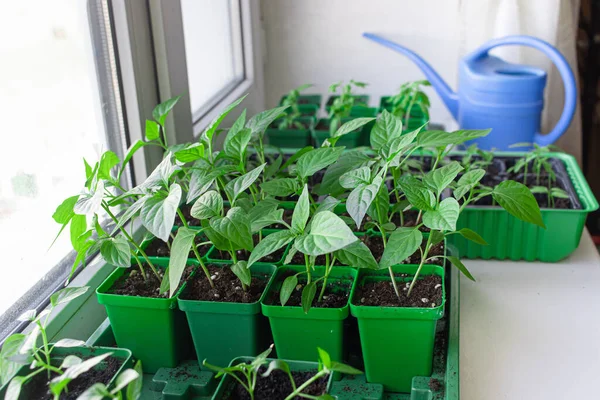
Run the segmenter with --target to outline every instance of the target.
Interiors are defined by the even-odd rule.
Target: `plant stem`
[[[334,261],[333,260],[330,267],[330,263],[329,254],[325,254],[326,260],[326,262],[324,278],[322,285],[322,286],[318,300],[318,302],[321,302],[325,292],[327,283],[328,277],[331,271],[332,266]]]
[[[200,255],[195,240],[192,240],[192,248],[193,252],[211,286],[211,288],[215,288],[214,283],[209,272]],[[181,211],[179,207],[176,210],[185,228],[189,228],[188,222]]]
[[[432,233],[434,232],[431,232],[429,236],[426,244],[425,249],[421,257],[421,260],[416,272],[412,280],[407,293],[407,297],[409,297],[412,290],[416,282],[422,268],[427,258],[431,245]]]
[[[159,281],[161,279],[155,267],[145,252],[137,243],[129,233],[123,227],[119,227],[121,231],[126,238],[136,249],[140,253]],[[118,220],[110,210],[108,206],[103,202],[102,207],[116,224],[118,224]],[[141,275],[144,276],[143,270]],[[140,266],[141,270],[144,268]]]
[[[294,397],[300,394],[303,390],[322,377],[328,374],[330,372],[323,370],[321,370],[316,374],[305,382],[284,399],[285,400],[290,400],[294,399]]]
[[[311,282],[311,274],[310,270],[311,268],[308,255],[304,254],[306,268],[307,276],[307,284],[310,284]]]

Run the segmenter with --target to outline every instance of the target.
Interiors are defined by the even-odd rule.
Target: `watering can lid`
[[[536,93],[544,90],[547,74],[543,69],[531,66],[509,63],[495,56],[484,54],[479,54],[467,57],[462,62],[463,66],[461,72],[468,81],[468,85],[479,90],[489,92],[508,92],[512,93],[517,92]]]

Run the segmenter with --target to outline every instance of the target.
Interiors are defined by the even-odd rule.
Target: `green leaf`
[[[347,211],[355,222],[358,228],[360,228],[365,215],[379,191],[382,181],[380,177],[376,177],[372,183],[367,185],[365,184],[361,184],[353,190],[349,195],[346,202]]]
[[[223,210],[223,201],[222,197],[217,191],[212,190],[205,193],[199,197],[192,207],[190,212],[191,216],[197,219],[206,219],[221,215],[221,211]]]
[[[72,366],[65,370],[63,374],[56,377],[49,383],[50,390],[53,394],[58,395],[65,389],[69,382],[91,369],[108,357],[112,355],[112,353],[107,353],[94,357],[88,359],[79,364]]]
[[[406,133],[401,136],[395,138],[383,146],[380,152],[384,159],[390,162],[390,166],[394,167],[399,165],[401,161],[401,155],[407,150],[412,147],[413,142],[423,127],[422,126],[412,131]]]
[[[170,178],[176,171],[180,170],[180,167],[173,162],[173,157],[171,153],[168,153],[145,181],[128,192],[130,194],[144,194],[148,191],[161,186],[167,186]]]
[[[307,153],[312,151],[315,148],[311,146],[307,146],[303,148],[296,152],[288,158],[286,162],[282,165],[280,169],[283,171],[284,170],[294,163],[302,156]]]
[[[322,195],[330,194],[335,195],[345,192],[339,182],[340,176],[347,172],[365,165],[370,160],[369,156],[365,154],[360,150],[351,150],[342,154],[335,163],[331,164],[327,169],[323,178],[320,186],[317,190],[317,194]]]
[[[145,136],[146,140],[151,141],[158,140],[160,137],[160,125],[154,121],[150,120],[146,120],[145,127]]]
[[[457,182],[457,186],[461,187],[462,186],[466,186],[473,187],[477,185],[485,175],[485,170],[477,168],[479,169],[473,169],[468,171],[464,174],[461,177]]]
[[[442,232],[438,230],[432,230],[431,232],[430,230],[430,235],[431,241],[430,241],[432,246],[437,244],[444,240],[445,236],[446,235]]]
[[[19,350],[26,338],[26,334],[18,333],[9,336],[5,341],[0,351],[0,386],[6,385],[22,366],[21,364],[13,362],[10,359],[18,354]]]
[[[191,162],[204,158],[205,152],[204,145],[200,143],[194,143],[181,150],[174,153],[176,160],[184,163]]]
[[[313,281],[305,286],[302,291],[301,300],[302,307],[305,314],[307,314],[311,307],[317,290],[316,283]]]
[[[228,212],[226,216],[221,218],[213,218],[210,222],[210,227],[218,234],[225,238],[235,246],[241,249],[252,251],[254,246],[248,215],[239,207],[233,207]]]
[[[334,133],[333,137],[339,137],[354,131],[370,122],[376,118],[357,118],[349,121],[345,123]]]
[[[112,178],[110,171],[121,162],[118,157],[113,151],[107,151],[103,153],[99,162],[98,175],[98,179],[104,179],[111,180]]]
[[[296,238],[295,245],[298,250],[305,254],[313,256],[317,256],[333,252],[341,249],[358,240],[358,239],[342,219],[338,216],[329,211],[324,211],[314,215],[312,220],[310,233]]]
[[[53,308],[61,304],[67,303],[84,294],[88,291],[89,287],[85,286],[83,287],[68,287],[60,290],[54,293],[50,298],[50,301]]]
[[[475,279],[458,257],[452,256],[448,256],[447,259],[456,267],[469,279],[473,281],[475,281]]]
[[[280,178],[262,183],[261,186],[262,190],[267,194],[271,196],[278,197],[285,197],[290,195],[295,194],[298,189],[298,183],[296,179],[292,178]]]
[[[70,339],[66,338],[58,341],[54,343],[55,348],[56,347],[69,348],[74,347],[78,347],[85,346],[85,342],[80,340]],[[74,361],[73,359],[67,360],[68,357],[75,357],[73,356],[67,356],[63,362],[63,368],[66,364],[68,366],[72,365],[76,365],[72,362]]]
[[[439,195],[443,190],[449,186],[463,169],[463,168],[457,161],[453,161],[448,164],[444,166],[431,171],[423,176],[423,183],[431,190],[435,192]]]
[[[264,377],[268,377],[275,370],[280,370],[289,375],[291,371],[288,364],[284,361],[282,360],[276,359],[271,361],[266,371],[260,376]]]
[[[319,148],[306,153],[299,158],[296,165],[296,171],[298,175],[303,178],[306,178],[313,175],[317,172],[335,162],[339,158],[343,151],[344,147],[337,147],[333,148],[329,147],[330,148]]]
[[[162,103],[158,104],[153,110],[152,114],[154,119],[162,125],[164,125],[166,119],[168,115],[180,99],[183,96],[179,95],[179,96],[174,97],[167,100]]]
[[[118,219],[118,223],[113,230],[113,234],[119,230],[119,228],[125,225],[142,207],[144,203],[149,196],[144,196],[139,198],[136,202],[129,206],[125,211]]]
[[[87,220],[85,215],[74,215],[71,221],[70,226],[70,237],[72,245],[74,250],[79,251],[82,247],[83,243],[91,236],[91,231],[85,235],[84,234],[87,230]]]
[[[225,108],[223,112],[213,120],[202,134],[201,139],[209,143],[211,142],[214,135],[220,124],[229,113],[246,98],[246,95],[235,101]]]
[[[228,192],[231,199],[234,203],[238,196],[252,185],[258,178],[265,167],[266,163],[259,166],[245,174],[234,179],[227,183],[225,187],[225,191]]]
[[[91,191],[86,189],[86,193],[80,195],[73,209],[75,214],[86,215],[90,215],[94,214],[98,212],[101,206],[102,201],[104,194],[104,181],[100,180],[97,184],[95,190]]]
[[[317,347],[317,350],[319,355],[319,359],[320,363],[328,369],[332,368],[331,367],[331,360],[330,356],[326,351],[319,347]]]
[[[382,183],[377,194],[367,210],[367,214],[374,220],[378,222],[383,225],[389,222],[389,212],[390,198],[387,186]]]
[[[342,187],[347,189],[351,189],[355,188],[361,184],[367,185],[371,183],[371,169],[366,166],[360,168],[351,170],[347,172],[340,176],[339,180]]]
[[[168,269],[170,292],[169,297],[172,297],[178,289],[183,273],[187,263],[188,255],[192,246],[195,237],[198,232],[199,231],[183,227],[180,227],[177,231],[176,235],[171,246],[171,255],[169,261]]]
[[[127,386],[126,395],[126,400],[137,400],[141,398],[141,394],[143,386],[143,376],[142,363],[139,359],[135,366],[134,365],[134,370],[138,373],[139,377]]]
[[[79,195],[75,195],[68,198],[63,201],[56,209],[52,216],[55,221],[60,224],[67,224],[75,214],[74,207],[77,202]]]
[[[559,198],[568,199],[570,198],[569,194],[564,190],[560,188],[554,187],[555,188],[551,188],[550,193],[551,196],[555,198]]]
[[[262,134],[276,119],[282,115],[286,115],[284,113],[288,106],[284,106],[282,107],[278,107],[268,110],[261,112],[249,119],[245,127],[250,129],[252,137]]]
[[[273,220],[280,220],[283,216],[283,210],[277,210],[279,203],[276,199],[268,198],[260,201],[248,211],[248,215],[251,225],[251,230],[254,232],[260,231],[263,227],[271,224]],[[266,221],[270,221],[267,225],[263,225]]]
[[[256,246],[252,252],[248,261],[248,267],[252,266],[256,262],[262,258],[284,247],[294,239],[296,235],[292,232],[288,230],[283,230],[265,236]]]
[[[401,119],[393,115],[384,109],[377,119],[377,121],[370,134],[370,139],[371,147],[376,151],[381,149],[393,139],[401,136],[403,127]]]
[[[308,221],[310,213],[310,207],[309,198],[308,187],[309,186],[305,185],[293,212],[291,226],[296,233],[303,233]]]
[[[363,374],[363,372],[355,368],[345,364],[338,362],[332,361],[330,367],[327,368],[333,372],[337,372],[345,374],[358,375]]]
[[[175,220],[176,212],[180,202],[182,193],[181,188],[178,183],[170,186],[169,195],[165,197],[162,193],[158,193],[147,199],[141,208],[140,216],[142,224],[151,233],[165,242],[167,242]]]
[[[251,283],[251,273],[248,267],[247,266],[247,262],[242,260],[241,260],[231,266],[232,271],[244,285],[248,285],[248,287]]]
[[[111,397],[111,394],[103,383],[95,383],[90,387],[83,392],[76,400],[102,400],[107,397]]]
[[[386,246],[380,261],[379,266],[380,269],[388,268],[394,265],[400,264],[418,250],[423,240],[422,234],[417,227],[413,227],[409,228],[405,227],[400,227],[390,235]]]
[[[189,203],[197,198],[209,190],[214,183],[217,178],[221,176],[225,173],[222,169],[218,169],[210,172],[203,170],[193,170],[190,179],[189,188],[186,200],[187,203]]]
[[[536,225],[545,228],[540,209],[534,196],[526,186],[517,182],[511,180],[502,182],[493,189],[492,195],[494,199],[499,205],[512,215],[519,219]]]
[[[431,191],[427,189],[423,183],[411,175],[403,175],[398,181],[399,186],[412,206],[423,211],[433,210],[436,201],[435,196]]]
[[[417,139],[417,144],[422,147],[445,147],[449,145],[455,146],[474,139],[485,136],[492,130],[488,129],[486,130],[463,130],[452,132],[439,131],[437,130],[425,131],[420,134]]]
[[[130,267],[131,263],[131,256],[129,242],[122,235],[115,238],[109,238],[103,241],[100,247],[100,253],[106,262],[117,267],[126,268]]]
[[[462,228],[457,232],[465,238],[475,243],[482,245],[488,245],[488,243],[478,234],[472,230],[467,228]]]
[[[278,156],[278,157],[271,161],[271,163],[265,168],[264,177],[266,179],[270,179],[276,175],[280,168],[282,164],[283,159],[281,155]]]
[[[25,377],[15,376],[10,382],[6,391],[4,399],[7,400],[18,400],[20,395],[22,386],[25,382]]]
[[[455,198],[447,198],[441,201],[437,210],[428,210],[423,215],[423,221],[424,225],[431,229],[434,229],[444,231],[456,231],[456,225],[460,211],[460,207]]]
[[[315,214],[319,212],[326,211],[331,211],[333,212],[337,206],[341,203],[340,200],[337,199],[331,196],[327,196],[323,201],[322,200],[315,211]]]
[[[238,132],[232,134],[232,130],[229,131],[224,143],[224,151],[226,155],[233,159],[238,163],[244,160],[247,146],[250,141],[252,136],[250,129],[243,129]]]
[[[297,275],[293,275],[286,278],[282,284],[280,291],[280,301],[282,306],[286,306],[285,305],[298,284],[298,280]]]
[[[138,150],[143,147],[150,144],[139,139],[135,142],[135,143],[130,146],[122,163],[117,177],[117,181],[120,181],[122,175],[127,165],[137,151]]]
[[[342,249],[338,250],[335,254],[338,259],[344,264],[353,267],[359,268],[378,269],[378,264],[371,251],[362,241],[358,240]]]

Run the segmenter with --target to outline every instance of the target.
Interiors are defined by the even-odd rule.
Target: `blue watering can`
[[[374,34],[364,32],[363,36],[405,55],[417,65],[424,73],[458,123],[461,129],[481,129],[492,128],[492,132],[487,136],[473,141],[482,149],[508,150],[510,145],[520,142],[533,143],[543,146],[554,143],[567,129],[575,112],[577,91],[574,75],[567,61],[558,50],[546,42],[530,36],[510,36],[489,41],[460,62],[458,93],[453,92],[433,68],[418,55],[405,47]],[[535,48],[545,53],[557,67],[564,83],[565,101],[564,109],[558,122],[552,131],[546,135],[540,134],[540,124],[543,105],[543,94],[547,75],[544,70],[534,67],[509,63],[487,53],[492,49],[503,45],[522,45]]]

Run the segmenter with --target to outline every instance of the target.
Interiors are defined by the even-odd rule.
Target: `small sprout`
[[[428,303],[429,301],[429,299],[427,298],[421,298],[421,301],[424,303]]]
[[[434,289],[437,289],[441,287],[443,285],[439,284],[436,284],[434,287]]]

